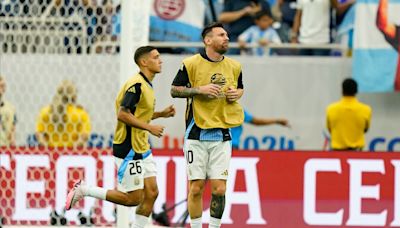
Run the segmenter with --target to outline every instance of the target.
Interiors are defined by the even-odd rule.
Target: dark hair
[[[204,39],[207,34],[212,31],[212,29],[217,27],[224,28],[223,24],[219,22],[213,22],[211,23],[203,28],[203,29],[201,34],[203,39]]]
[[[138,48],[135,52],[134,56],[134,60],[137,65],[139,65],[139,61],[142,56],[147,54],[154,50],[156,50],[156,48],[152,46],[142,46]]]
[[[358,91],[358,87],[357,83],[354,79],[350,78],[347,78],[343,81],[342,86],[342,92],[344,96],[354,96],[356,95]]]
[[[264,16],[268,16],[269,18],[273,19],[273,18],[270,11],[268,10],[263,10],[258,12],[254,15],[254,19],[257,20],[261,19],[260,18]]]

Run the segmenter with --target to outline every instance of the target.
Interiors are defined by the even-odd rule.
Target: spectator
[[[90,133],[91,127],[89,115],[81,106],[76,103],[77,95],[77,91],[76,87],[72,81],[64,80],[59,86],[51,104],[42,108],[39,114],[36,126],[36,136],[40,145],[54,147],[68,147],[85,146],[87,142]]]
[[[278,34],[275,29],[271,27],[274,21],[268,10],[258,12],[255,16],[255,25],[248,28],[240,35],[238,39],[239,45],[242,49],[246,49],[247,44],[258,45],[260,47],[255,47],[249,50],[249,54],[261,56],[264,55],[264,48],[270,43],[275,43],[280,44],[281,42],[280,38]]]
[[[307,0],[297,0],[297,10],[292,30],[291,39],[291,43],[310,44],[327,44],[331,42],[330,32],[331,8],[336,9],[339,16],[343,13],[353,4],[355,0],[346,1],[346,3],[340,4],[335,0],[315,0],[311,1]],[[324,49],[301,49],[300,54],[303,55],[315,55],[326,56],[330,54],[330,50]]]
[[[279,118],[273,119],[275,118],[267,118],[255,117],[250,113],[246,111],[248,110],[244,110],[244,123],[247,123],[258,126],[272,125],[275,124],[287,127],[290,127],[288,120]],[[243,130],[243,125],[239,126],[231,129],[232,141],[232,148],[235,149],[239,149],[240,144],[240,140]]]
[[[342,92],[343,96],[341,100],[329,105],[326,110],[327,116],[327,128],[331,135],[331,150],[353,150],[357,151],[362,150],[365,144],[364,133],[367,132],[370,126],[371,116],[372,111],[371,107],[358,101],[356,97],[358,89],[357,82],[349,77],[342,82]]]
[[[293,24],[295,15],[296,13],[296,0],[277,0],[275,5],[271,9],[273,17],[278,21],[280,22],[280,26],[278,30],[278,34],[280,35],[281,41],[285,43],[290,42],[290,38],[289,38]]]
[[[0,147],[3,146],[15,146],[15,135],[16,117],[16,113],[15,109],[13,105],[7,101],[6,101],[4,97],[6,89],[6,83],[4,78],[0,75]]]
[[[253,25],[254,25],[253,18],[254,15],[262,10],[266,10],[270,11],[270,6],[268,2],[264,0],[225,0],[224,5],[223,12],[220,14],[219,19],[220,22],[227,24],[227,29],[229,36],[230,42],[237,42],[239,35],[248,28]],[[239,49],[230,49],[228,53],[231,54],[237,54],[241,53]]]

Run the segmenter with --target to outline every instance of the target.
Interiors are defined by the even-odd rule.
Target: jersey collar
[[[152,84],[144,74],[143,72],[139,72],[139,73],[152,88]]]
[[[219,61],[214,61],[209,58],[206,54],[205,48],[204,50],[203,48],[200,52],[200,55],[205,59],[211,62],[220,62],[224,60],[225,56],[223,56],[223,59]]]

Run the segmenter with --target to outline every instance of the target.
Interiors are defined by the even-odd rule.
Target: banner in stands
[[[203,1],[175,0],[154,0],[151,8],[150,27],[150,40],[157,41],[183,41],[187,42],[192,41],[201,41],[201,29],[203,28],[204,18],[205,6]]]
[[[398,57],[400,49],[399,43],[400,41],[400,31],[399,27],[400,23],[400,1],[396,0],[362,0],[357,2],[355,27],[353,69],[353,75],[359,83],[361,92],[377,92],[400,91],[400,66]]]
[[[304,152],[234,151],[230,167],[225,211],[222,221],[225,227],[333,227],[400,227],[400,154],[393,153],[319,152]],[[74,180],[82,178],[90,185],[96,185],[114,189],[116,176],[113,158],[110,150],[93,149],[73,151],[64,151],[24,148],[4,149],[0,149],[0,213],[6,225],[15,224],[46,225],[50,221],[49,214],[53,209],[62,214],[67,192]],[[187,184],[185,170],[185,160],[180,150],[155,150],[154,154],[158,169],[159,196],[155,206],[155,214],[161,213],[163,203],[168,208],[178,204],[168,215],[172,222],[177,222],[186,209]],[[78,213],[91,214],[96,225],[107,225],[115,223],[114,204],[86,198],[73,209],[64,214],[70,224],[78,222]],[[208,222],[208,203],[210,192],[206,190],[203,217],[204,223]]]

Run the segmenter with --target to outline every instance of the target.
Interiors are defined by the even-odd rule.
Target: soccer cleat
[[[84,184],[85,183],[81,180],[77,180],[76,182],[75,180],[74,186],[69,192],[67,196],[65,209],[68,210],[69,210],[79,201],[83,198],[84,198],[84,193],[83,195],[82,187]]]

